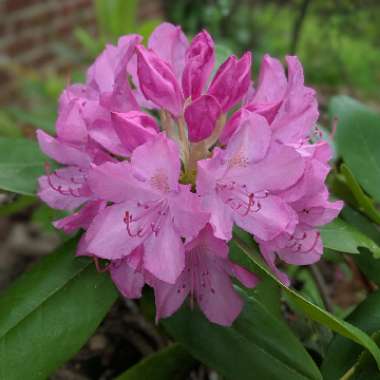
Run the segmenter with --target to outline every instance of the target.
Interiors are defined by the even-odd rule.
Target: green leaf
[[[338,118],[338,125],[335,139],[338,151],[341,155],[362,187],[373,197],[380,202],[380,151],[379,147],[380,135],[380,115],[374,111],[349,97],[343,96],[333,97],[329,107],[330,115]]]
[[[272,281],[272,279],[266,276],[261,276],[260,282],[255,288],[251,289],[247,289],[247,293],[252,295],[265,306],[268,311],[274,316],[280,319],[282,318],[281,303],[281,296],[280,289],[278,285]]]
[[[269,277],[260,273],[260,283],[252,289],[247,289],[245,290],[248,296],[252,295],[267,308],[270,313],[278,318],[282,319],[281,304],[281,295],[279,286]],[[256,271],[255,265],[252,262],[240,249],[234,249],[233,242],[230,247],[230,257],[232,261],[244,267],[251,272],[255,273]],[[234,228],[234,234],[238,236],[249,245],[253,243],[252,237],[250,234],[236,226]]]
[[[99,54],[103,48],[105,46],[100,46],[99,41],[99,40],[94,37],[86,30],[82,28],[77,28],[74,30],[74,34],[76,38],[82,46],[82,48],[86,50],[87,54],[90,56],[95,56]]]
[[[0,109],[0,136],[3,137],[10,137],[17,138],[22,137],[22,129],[18,127],[17,123],[16,122],[12,116],[8,109]]]
[[[373,200],[364,193],[364,192],[348,167],[343,163],[340,168],[341,172],[345,179],[347,185],[350,189],[355,198],[356,201],[359,206],[359,210],[368,216],[372,220],[376,223],[380,225],[380,213],[377,209]]]
[[[180,344],[174,344],[160,351],[149,356],[120,375],[115,380],[175,380],[184,379],[196,362],[194,358],[190,355],[187,352]]]
[[[322,379],[320,373],[312,359],[285,323],[272,315],[255,297],[247,299],[243,311],[231,327],[222,327],[208,321],[198,309],[191,310],[183,306],[176,314],[162,322],[167,331],[174,339],[182,344],[192,355],[230,380],[253,379],[279,380]]]
[[[374,224],[364,216],[355,210],[350,208],[346,206],[342,212],[342,216],[346,219],[344,220],[349,220],[351,224],[374,241],[380,244],[380,232],[375,224]],[[380,259],[375,259],[370,251],[366,249],[360,249],[360,255],[354,255],[353,258],[355,262],[368,279],[379,285],[380,285]]]
[[[358,254],[359,252],[358,247],[363,247],[368,249],[374,253],[374,257],[380,257],[380,247],[375,242],[351,225],[339,218],[321,228],[321,236],[325,247],[331,249],[342,252],[354,254]]]
[[[353,226],[358,230],[367,236],[377,244],[380,245],[380,231],[378,227],[373,223],[365,216],[356,210],[346,205],[343,209],[340,215],[345,221]]]
[[[96,0],[95,4],[97,21],[102,37],[109,41],[110,39],[114,41],[122,35],[134,32],[136,27],[138,0]]]
[[[361,346],[341,336],[335,336],[329,347],[324,361],[322,365],[322,372],[325,380],[335,380],[339,378],[355,365],[362,350]],[[380,331],[380,291],[376,291],[368,296],[348,317],[347,321],[370,334]],[[375,379],[380,379],[380,375],[375,366],[377,377],[361,377],[367,380],[377,378]],[[353,375],[350,379],[357,379]]]
[[[17,380],[21,379],[36,380],[47,378],[52,371],[59,367],[80,349],[99,324],[116,298],[117,294],[111,281],[107,275],[97,273],[90,260],[86,258],[75,258],[74,254],[77,240],[71,240],[55,253],[41,260],[31,271],[26,273],[13,284],[0,298],[0,379]]]
[[[23,196],[19,196],[16,200],[10,203],[0,206],[0,217],[5,217],[18,213],[35,204],[37,200],[36,197],[24,195]]]
[[[30,140],[24,139],[0,138],[0,189],[27,195],[32,195],[36,192],[37,179],[39,176],[44,174],[44,166],[47,159],[40,150],[36,142]]]
[[[39,109],[40,108],[35,104],[33,111],[28,111],[24,109],[15,106],[9,109],[14,118],[20,123],[30,125],[37,129],[38,128],[42,129],[50,133],[55,133],[55,126],[56,114],[54,111],[49,113],[50,109],[46,103],[45,108]]]
[[[294,305],[307,316],[313,320],[348,338],[369,350],[375,359],[380,368],[380,350],[372,339],[364,332],[352,325],[338,318],[321,308],[313,304],[298,294],[298,293],[282,284],[267,268],[258,257],[256,253],[241,240],[235,237],[236,246],[246,253],[262,272],[269,276],[281,286]]]
[[[378,285],[380,285],[380,259],[374,259],[370,251],[364,249],[360,249],[360,255],[354,256],[354,260],[360,269],[360,270],[368,279],[372,281]]]

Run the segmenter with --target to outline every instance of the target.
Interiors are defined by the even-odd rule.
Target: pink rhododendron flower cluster
[[[139,35],[120,37],[117,46],[108,45],[88,70],[86,83],[69,85],[61,95],[55,138],[40,130],[37,134],[41,150],[63,166],[39,179],[39,197],[53,208],[74,211],[71,215],[55,222],[56,227],[68,233],[81,229],[87,230],[79,243],[78,254],[109,260],[107,268],[114,282],[125,297],[139,298],[145,283],[154,288],[158,318],[169,316],[177,310],[187,297],[196,302],[209,320],[222,325],[230,325],[242,310],[243,302],[231,283],[233,277],[247,287],[254,287],[259,281],[253,274],[229,259],[228,243],[235,225],[252,234],[269,266],[283,282],[288,283],[288,277],[276,267],[279,259],[291,264],[305,265],[316,262],[322,254],[323,245],[317,228],[336,217],[342,206],[341,202],[330,202],[324,181],[329,171],[330,148],[325,141],[316,140],[315,126],[318,116],[317,103],[314,90],[305,86],[302,67],[297,57],[287,56],[287,76],[281,63],[268,55],[264,56],[257,82],[251,82],[251,53],[246,53],[240,58],[231,55],[220,67],[216,68],[214,43],[207,31],[202,31],[189,42],[179,27],[164,22],[154,31],[145,48]]]

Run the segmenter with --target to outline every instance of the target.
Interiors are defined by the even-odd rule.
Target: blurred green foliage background
[[[380,2],[375,0],[182,0],[162,0],[163,18],[181,26],[190,37],[205,27],[209,31],[220,47],[224,46],[237,54],[249,49],[254,55],[254,69],[257,73],[262,55],[268,53],[281,59],[287,54],[298,54],[304,66],[307,83],[316,87],[323,101],[331,95],[342,93],[353,96],[378,107],[380,92]],[[120,35],[136,32],[147,38],[152,31],[162,20],[156,19],[138,20],[139,0],[94,0],[98,34],[94,37],[78,24],[75,35],[80,47],[75,49],[66,45],[64,41],[56,41],[56,51],[70,64],[69,75],[59,75],[54,72],[20,67],[13,61],[9,68],[17,78],[21,96],[5,108],[0,109],[0,136],[7,136],[34,135],[33,129],[37,127],[53,132],[58,96],[68,82],[83,81],[86,68],[102,50],[107,42],[115,43]]]
[[[165,0],[165,9],[170,21],[180,24],[188,34],[194,34],[202,28],[208,29],[215,39],[231,47],[236,52],[247,50],[253,51],[257,68],[261,56],[265,53],[280,57],[289,54],[298,54],[304,65],[308,82],[326,87],[326,91],[343,91],[362,98],[378,97],[380,93],[380,2],[375,0],[371,1],[345,0],[271,0],[267,1],[247,0]]]

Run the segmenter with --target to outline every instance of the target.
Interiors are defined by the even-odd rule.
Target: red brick
[[[5,23],[0,23],[0,40],[5,36],[6,32],[6,28],[4,24]]]
[[[94,9],[94,5],[91,1],[85,0],[77,0],[76,5],[76,9],[81,10],[90,9]]]
[[[9,104],[15,103],[15,99],[17,99],[18,93],[16,85],[14,82],[8,82],[7,86],[2,86],[2,87],[0,91],[0,104],[4,105]]]
[[[5,11],[8,12],[13,12],[19,10],[24,9],[40,2],[39,0],[7,0],[5,4]]]
[[[62,25],[55,30],[54,34],[57,36],[69,38],[71,38],[73,35],[74,26],[70,23],[68,23]]]
[[[58,56],[53,48],[54,43],[64,43],[75,49],[80,46],[74,35],[74,30],[78,27],[82,27],[92,35],[96,36],[96,19],[94,7],[94,0],[0,0],[0,12],[6,22],[0,22],[0,43],[2,52],[11,57],[16,64],[26,64],[32,69],[37,69],[45,67],[66,75],[78,67],[69,67],[68,63]],[[3,70],[0,74],[0,105],[10,100],[10,94],[14,95],[15,87],[14,78],[7,72]],[[139,0],[139,14],[145,18],[150,17],[158,17],[162,15],[161,0]]]
[[[40,56],[35,58],[29,62],[31,66],[38,67],[45,66],[49,63],[53,62],[56,58],[56,55],[51,51],[47,51]]]
[[[7,53],[12,57],[16,56],[16,55],[25,53],[26,51],[30,51],[34,48],[36,40],[33,36],[29,36],[22,38],[18,38],[8,45],[7,49]]]
[[[5,69],[0,69],[0,82],[3,86],[3,83],[10,81],[11,77],[11,76],[9,72],[4,70]]]
[[[29,17],[24,17],[17,20],[13,23],[13,29],[17,32],[24,32],[26,28],[27,29],[38,27],[42,25],[47,25],[51,22],[53,22],[54,12],[55,11],[49,10],[42,10],[41,12]]]

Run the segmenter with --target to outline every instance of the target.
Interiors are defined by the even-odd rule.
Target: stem
[[[208,138],[204,140],[204,143],[207,149],[214,145],[217,141],[225,125],[226,121],[226,114],[222,114],[217,121],[216,126],[212,133]]]
[[[174,139],[173,132],[172,119],[170,115],[167,111],[163,110],[160,110],[160,119],[162,127],[162,130],[166,132],[169,137],[173,137]]]
[[[332,312],[334,308],[333,302],[332,301],[330,297],[328,287],[327,287],[322,274],[321,273],[318,267],[314,264],[309,267],[312,275],[323,300],[325,307],[327,311]]]
[[[350,379],[355,372],[355,365],[351,367],[340,379],[341,380],[346,380]]]
[[[357,276],[368,293],[372,293],[376,288],[370,280],[362,273],[360,269],[350,256],[349,258],[346,254],[343,257],[345,261],[353,273],[353,274]]]
[[[293,56],[296,52],[301,33],[302,27],[304,23],[311,0],[303,0],[299,10],[299,13],[294,23],[293,27],[291,44],[290,45],[290,51]]]
[[[179,138],[182,148],[183,152],[183,156],[185,172],[187,174],[190,157],[190,148],[188,138],[186,132],[186,126],[183,117],[179,117],[177,121]]]

